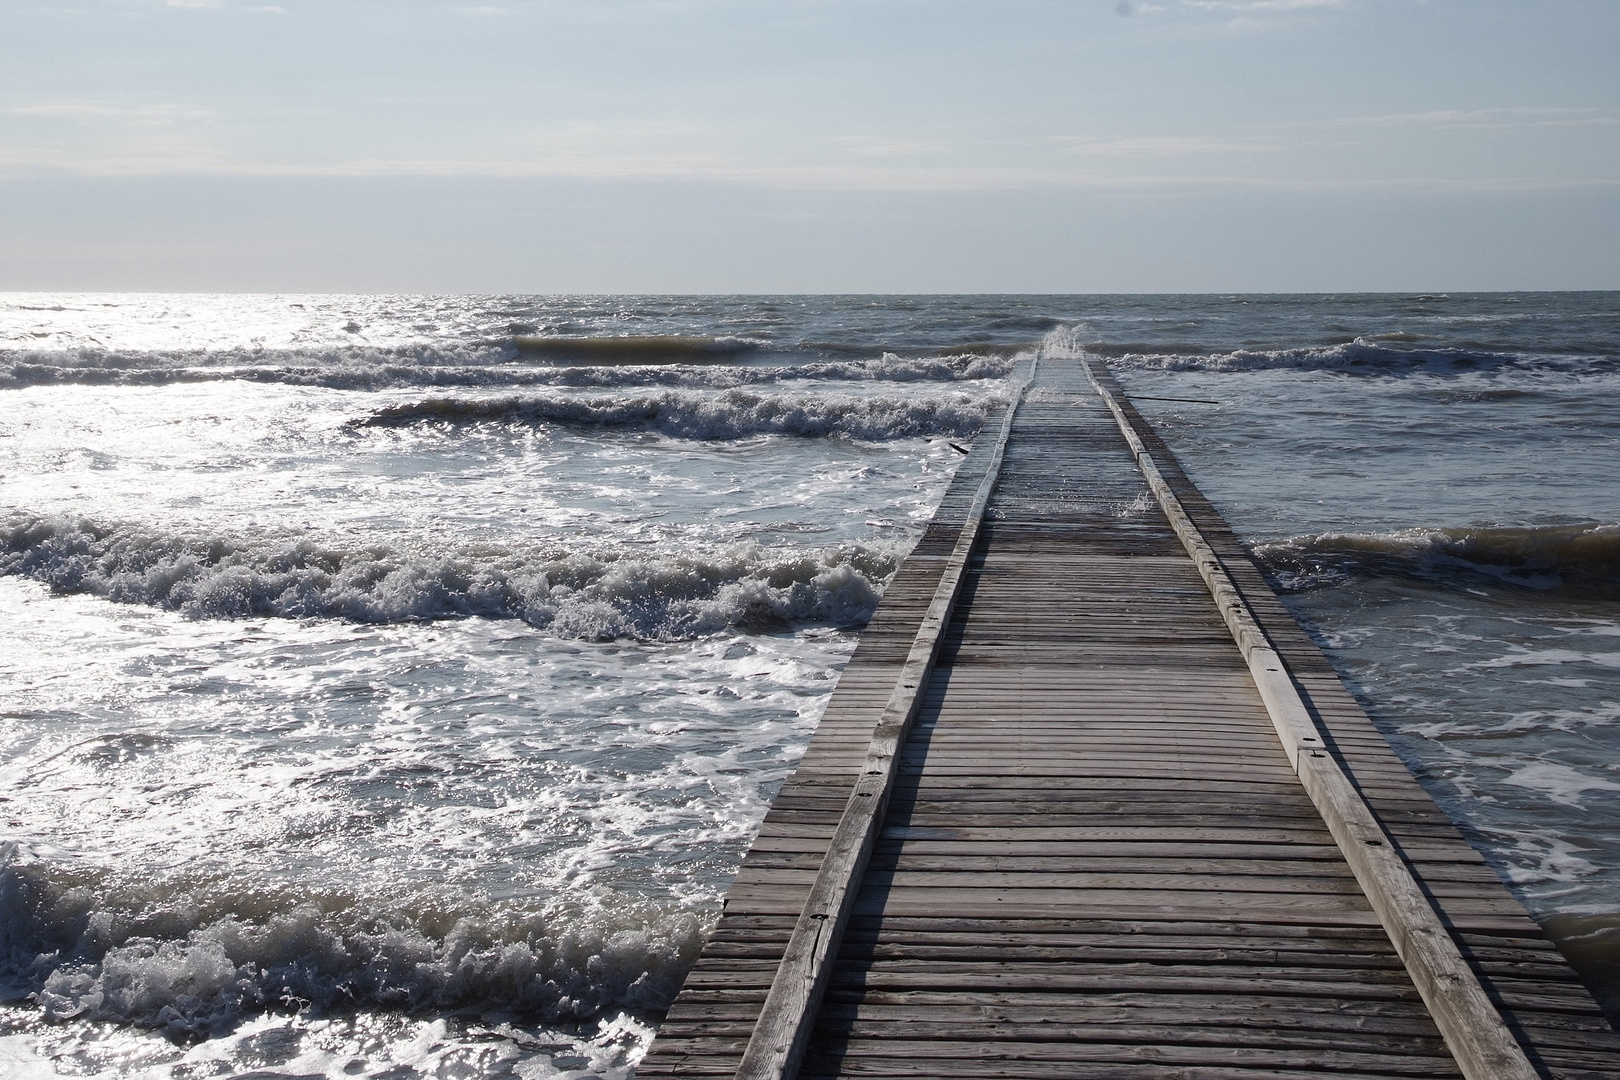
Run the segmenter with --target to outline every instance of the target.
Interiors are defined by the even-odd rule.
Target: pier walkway
[[[778,794],[728,896],[722,917],[637,1073],[638,1077],[928,1077],[1265,1080],[1306,1077],[1620,1078],[1620,1041],[1562,957],[1414,779],[1105,370],[1092,362],[1046,358],[1010,418],[992,418],[860,641],[800,765]],[[943,592],[949,609],[934,648],[928,635]]]

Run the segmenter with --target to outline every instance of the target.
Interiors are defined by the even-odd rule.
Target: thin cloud
[[[1075,136],[1059,136],[1051,139],[1069,153],[1114,157],[1163,157],[1262,152],[1279,149],[1275,144],[1257,140],[1233,140],[1194,136],[1147,136],[1112,139],[1097,139]]]
[[[1281,14],[1303,11],[1347,7],[1349,0],[1181,0],[1182,7],[1244,15]]]
[[[1104,194],[1153,196],[1212,190],[1433,194],[1466,192],[1506,194],[1555,191],[1620,189],[1620,178],[1480,178],[1408,177],[1307,179],[1201,172],[1197,175],[1109,174],[1080,167],[962,166],[914,166],[891,164],[818,165],[814,164],[745,165],[717,157],[557,155],[535,160],[367,159],[303,165],[230,161],[209,154],[180,151],[70,159],[58,154],[0,150],[0,176],[74,175],[107,177],[172,176],[285,179],[343,178],[363,180],[420,178],[513,181],[572,180],[603,182],[697,182],[772,189],[887,192],[975,192],[1055,189]]]
[[[118,121],[145,124],[167,124],[179,121],[207,119],[215,115],[212,111],[183,105],[162,103],[131,107],[121,107],[79,102],[56,102],[11,107],[3,110],[4,114],[13,116]]]
[[[835,145],[840,145],[847,154],[864,157],[904,157],[922,155],[935,155],[947,152],[951,148],[947,142],[936,140],[882,140],[865,137],[851,137],[833,140]]]
[[[1543,127],[1607,126],[1620,123],[1620,115],[1589,108],[1545,107],[1505,107],[1468,110],[1433,110],[1418,112],[1346,118],[1332,122],[1340,126],[1378,127],[1423,126],[1442,128],[1487,129]]]

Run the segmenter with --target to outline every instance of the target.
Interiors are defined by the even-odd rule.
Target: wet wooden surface
[[[991,514],[900,768],[896,787],[800,1076],[1113,1077],[1457,1076],[1456,1067],[1387,938],[1286,760],[1245,666],[1203,583],[1147,490],[1114,423],[1074,362],[1048,361],[1018,415]],[[805,757],[774,802],[727,898],[725,911],[637,1076],[732,1076],[908,648],[986,463],[978,450],[966,460],[918,547],[900,570],[842,677]],[[1413,869],[1535,1066],[1549,1077],[1620,1077],[1620,1042],[1561,956],[1400,762],[1308,637],[1277,601],[1218,515],[1149,432],[1155,462],[1223,562],[1302,687],[1341,759]]]

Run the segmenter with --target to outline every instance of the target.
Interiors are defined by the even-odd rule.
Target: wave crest
[[[759,348],[766,343],[744,338],[664,335],[653,336],[542,337],[538,336],[517,336],[511,342],[520,352],[551,357],[568,362],[599,364],[647,364],[720,362],[739,353]]]
[[[368,1006],[410,1010],[497,1009],[548,1022],[585,1019],[613,1009],[662,1009],[672,1000],[704,937],[702,915],[606,892],[539,904],[537,911],[502,908],[458,893],[416,897],[416,904],[367,902],[346,896],[289,897],[237,880],[176,885],[119,883],[92,872],[69,870],[10,843],[0,846],[0,969],[10,997],[31,996],[49,1020],[77,1018],[163,1028],[177,1035],[207,1034],[264,1010]]]
[[[1498,370],[1549,371],[1578,374],[1599,374],[1620,370],[1620,358],[1603,355],[1548,355],[1497,351],[1487,348],[1460,347],[1433,349],[1405,348],[1361,337],[1350,342],[1325,346],[1267,350],[1239,350],[1211,353],[1192,345],[1159,346],[1136,343],[1089,343],[1085,350],[1107,358],[1113,367],[1182,371],[1238,372],[1279,370],[1334,371],[1349,374],[1453,374]],[[1398,335],[1385,335],[1386,342],[1393,342]]]
[[[1384,576],[1437,579],[1482,575],[1504,584],[1539,590],[1573,586],[1606,594],[1620,590],[1620,524],[1587,524],[1531,527],[1486,527],[1408,530],[1385,534],[1327,534],[1297,537],[1256,546],[1254,554],[1286,591],[1300,591],[1346,583],[1357,578]]]
[[[980,430],[990,402],[959,395],[931,398],[901,398],[842,395],[791,396],[758,394],[730,389],[717,395],[673,391],[628,397],[580,398],[557,396],[515,396],[499,398],[441,397],[385,407],[350,423],[356,427],[399,427],[424,423],[456,424],[482,422],[549,424],[643,429],[689,439],[732,439],[765,434],[821,437],[838,435],[871,441],[937,435],[968,437]]]
[[[31,577],[62,593],[87,593],[111,600],[167,608],[195,617],[331,617],[367,622],[410,622],[452,617],[518,618],[562,636],[589,639],[676,640],[714,634],[733,627],[764,628],[812,624],[858,627],[867,621],[904,554],[903,543],[779,549],[744,544],[700,554],[655,554],[619,551],[429,555],[402,553],[380,547],[347,549],[324,547],[304,538],[249,543],[220,538],[198,539],[131,524],[109,525],[83,519],[16,514],[0,522],[0,573]]]

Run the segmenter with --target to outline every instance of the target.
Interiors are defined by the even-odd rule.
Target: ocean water
[[[0,302],[0,1000],[0,1071],[28,1077],[427,1076],[627,1076],[653,1034],[775,789],[801,752],[856,637],[1024,350],[1102,355],[1260,560],[1403,756],[1614,1006],[1620,985],[1620,295],[1105,297],[611,297],[9,295]]]

